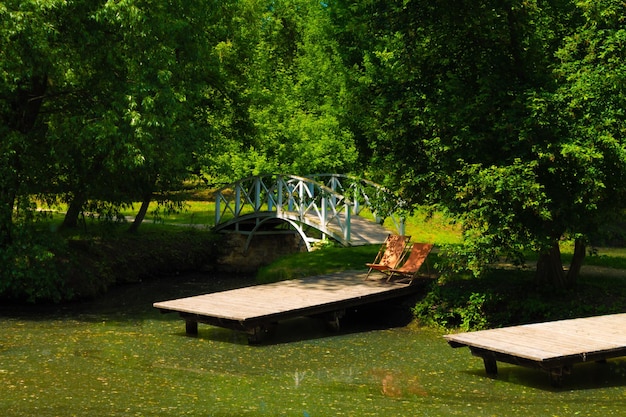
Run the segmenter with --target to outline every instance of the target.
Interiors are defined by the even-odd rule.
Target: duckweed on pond
[[[626,360],[612,360],[605,364],[581,364],[566,378],[562,390],[553,390],[545,373],[515,366],[501,365],[499,379],[486,378],[481,360],[471,356],[467,349],[450,349],[438,331],[410,326],[392,328],[367,324],[357,313],[339,334],[330,334],[315,320],[299,319],[280,324],[273,343],[250,347],[245,336],[225,329],[201,325],[198,338],[184,336],[184,322],[175,315],[162,315],[151,307],[153,301],[246,284],[245,280],[205,281],[195,279],[181,283],[156,282],[132,286],[112,292],[106,300],[54,312],[26,313],[3,310],[0,320],[0,415],[7,416],[309,416],[597,416],[626,415]]]

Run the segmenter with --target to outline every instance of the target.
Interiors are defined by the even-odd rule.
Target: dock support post
[[[194,336],[198,335],[198,321],[186,320],[186,327],[185,325],[186,333],[187,335]]]
[[[258,344],[262,343],[266,336],[274,333],[277,326],[277,322],[272,322],[247,329],[248,343],[252,345],[254,344]]]
[[[340,310],[332,312],[326,315],[326,324],[329,329],[333,331],[338,332],[340,329],[340,319],[342,319],[345,315],[346,311],[344,310]]]
[[[571,366],[561,366],[559,367],[552,368],[548,370],[550,377],[551,383],[554,388],[561,388],[562,386],[563,376],[567,374],[568,376],[571,372]]]
[[[495,359],[491,357],[483,356],[483,360],[485,369],[488,376],[492,377],[496,377],[498,373],[497,363]]]

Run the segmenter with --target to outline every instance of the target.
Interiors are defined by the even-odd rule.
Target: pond
[[[251,284],[250,278],[229,279],[196,276],[154,281],[118,288],[100,300],[60,308],[23,312],[4,306],[0,310],[0,416],[15,416],[374,416],[599,416],[626,415],[626,360],[611,360],[606,364],[583,364],[575,366],[572,375],[567,376],[561,389],[552,388],[547,375],[539,371],[501,364],[498,380],[486,377],[481,359],[470,356],[468,349],[450,349],[439,331],[417,327],[413,324],[400,326],[386,325],[381,316],[397,314],[393,308],[379,308],[377,317],[370,311],[353,314],[339,333],[329,333],[323,324],[311,319],[297,319],[282,323],[273,339],[263,345],[249,346],[245,335],[228,330],[200,324],[198,337],[186,337],[183,321],[173,314],[163,315],[151,307],[151,302]]]

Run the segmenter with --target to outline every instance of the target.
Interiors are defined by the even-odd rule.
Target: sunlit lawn
[[[181,209],[176,211],[166,211],[155,202],[151,204],[145,219],[144,229],[159,225],[164,227],[189,225],[194,227],[203,226],[210,228],[215,224],[215,203],[211,201],[196,201],[192,200],[184,202]],[[461,227],[437,213],[429,218],[424,211],[418,211],[405,220],[405,234],[410,235],[413,242],[428,242],[438,245],[457,244],[461,243]],[[594,256],[587,256],[584,264],[626,269],[626,248],[603,247],[594,249]],[[129,222],[136,216],[141,203],[135,203],[120,212]],[[52,223],[56,225],[62,223],[64,206],[58,206],[56,211],[52,212]],[[561,248],[566,263],[573,253],[573,244],[569,242],[564,242]],[[386,219],[384,226],[392,233],[397,233],[394,223],[391,219]],[[373,221],[373,216],[365,210],[361,215]],[[87,217],[86,221],[92,224],[98,223],[97,219]],[[250,207],[244,213],[251,212]],[[230,218],[227,213],[225,219]]]
[[[185,201],[180,209],[173,211],[169,211],[155,202],[151,203],[145,219],[145,223],[152,223],[176,225],[205,225],[211,228],[215,223],[215,201]],[[439,244],[452,244],[460,242],[460,229],[458,225],[454,225],[436,213],[432,218],[427,218],[423,212],[419,212],[405,221],[405,234],[411,236],[412,240],[418,242],[429,242]],[[135,203],[123,209],[120,214],[130,221],[136,216],[141,205],[140,203]],[[64,206],[60,205],[54,215],[54,222],[58,223],[62,221]],[[392,233],[398,233],[392,219],[388,218],[383,225]],[[373,221],[373,216],[365,209],[360,215]],[[224,219],[233,218],[227,210],[224,214]],[[248,213],[253,210],[249,207],[244,207],[243,213]],[[87,221],[95,221],[98,219],[92,219],[87,216]]]
[[[168,212],[161,206],[154,202],[150,204],[146,218],[147,221],[175,224],[204,225],[213,226],[215,219],[215,203],[204,201],[185,201],[181,209],[172,212]],[[130,219],[136,216],[140,207],[140,203],[134,203],[131,207],[122,211],[123,215]]]

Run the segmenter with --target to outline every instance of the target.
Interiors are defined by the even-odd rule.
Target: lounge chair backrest
[[[413,273],[418,271],[425,261],[432,249],[434,245],[425,243],[414,243],[411,248],[410,254],[402,266],[394,270],[397,272],[404,273]]]
[[[367,279],[372,271],[372,270],[376,270],[384,274],[388,274],[388,271],[394,268],[401,263],[406,254],[406,245],[410,240],[410,236],[397,235],[389,234],[381,247],[373,263],[366,263],[366,265],[369,269],[366,278]]]
[[[407,236],[395,235],[389,235],[386,241],[386,245],[385,250],[379,263],[380,264],[387,266],[390,268],[396,267],[403,257],[406,245],[407,240]]]

